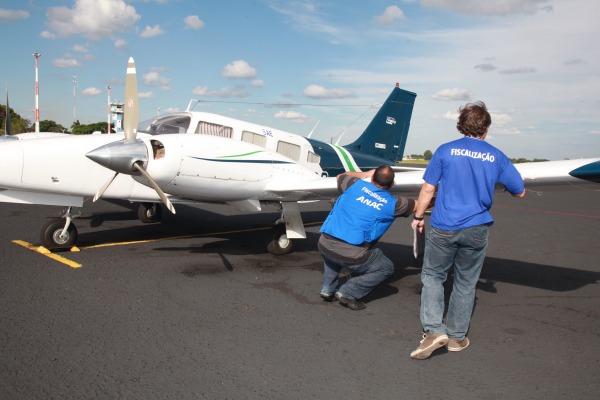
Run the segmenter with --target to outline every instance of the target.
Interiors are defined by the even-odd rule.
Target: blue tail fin
[[[416,94],[399,88],[398,83],[363,133],[356,141],[343,147],[352,152],[365,155],[369,155],[394,162],[402,158],[407,139],[414,103],[416,98]]]

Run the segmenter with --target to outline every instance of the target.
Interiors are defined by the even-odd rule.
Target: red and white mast
[[[36,60],[35,65],[35,132],[39,132],[39,91],[38,68],[38,60],[41,55],[40,53],[36,52],[32,55],[34,56]]]

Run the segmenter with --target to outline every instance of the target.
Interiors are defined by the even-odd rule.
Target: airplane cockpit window
[[[173,114],[144,121],[138,125],[138,132],[143,132],[151,134],[175,134],[186,133],[191,121],[191,116],[184,114]]]

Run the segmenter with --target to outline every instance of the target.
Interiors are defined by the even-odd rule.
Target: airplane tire
[[[70,224],[67,230],[65,237],[60,236],[65,224],[65,219],[61,218],[59,219],[53,219],[44,225],[41,231],[40,238],[42,246],[48,249],[64,249],[73,247],[77,240],[78,234],[77,229],[74,224]]]
[[[162,206],[158,203],[141,203],[138,208],[138,217],[141,222],[146,223],[153,223],[160,222],[162,217]]]
[[[287,238],[285,227],[284,225],[277,225],[274,229],[274,234],[273,238],[267,245],[267,251],[274,255],[282,255],[289,254],[293,249],[293,241]]]

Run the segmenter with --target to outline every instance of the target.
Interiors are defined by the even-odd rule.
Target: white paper
[[[423,232],[419,232],[419,227],[415,227],[413,230],[413,254],[415,258],[416,259],[424,254],[425,238],[425,229],[423,226]]]

